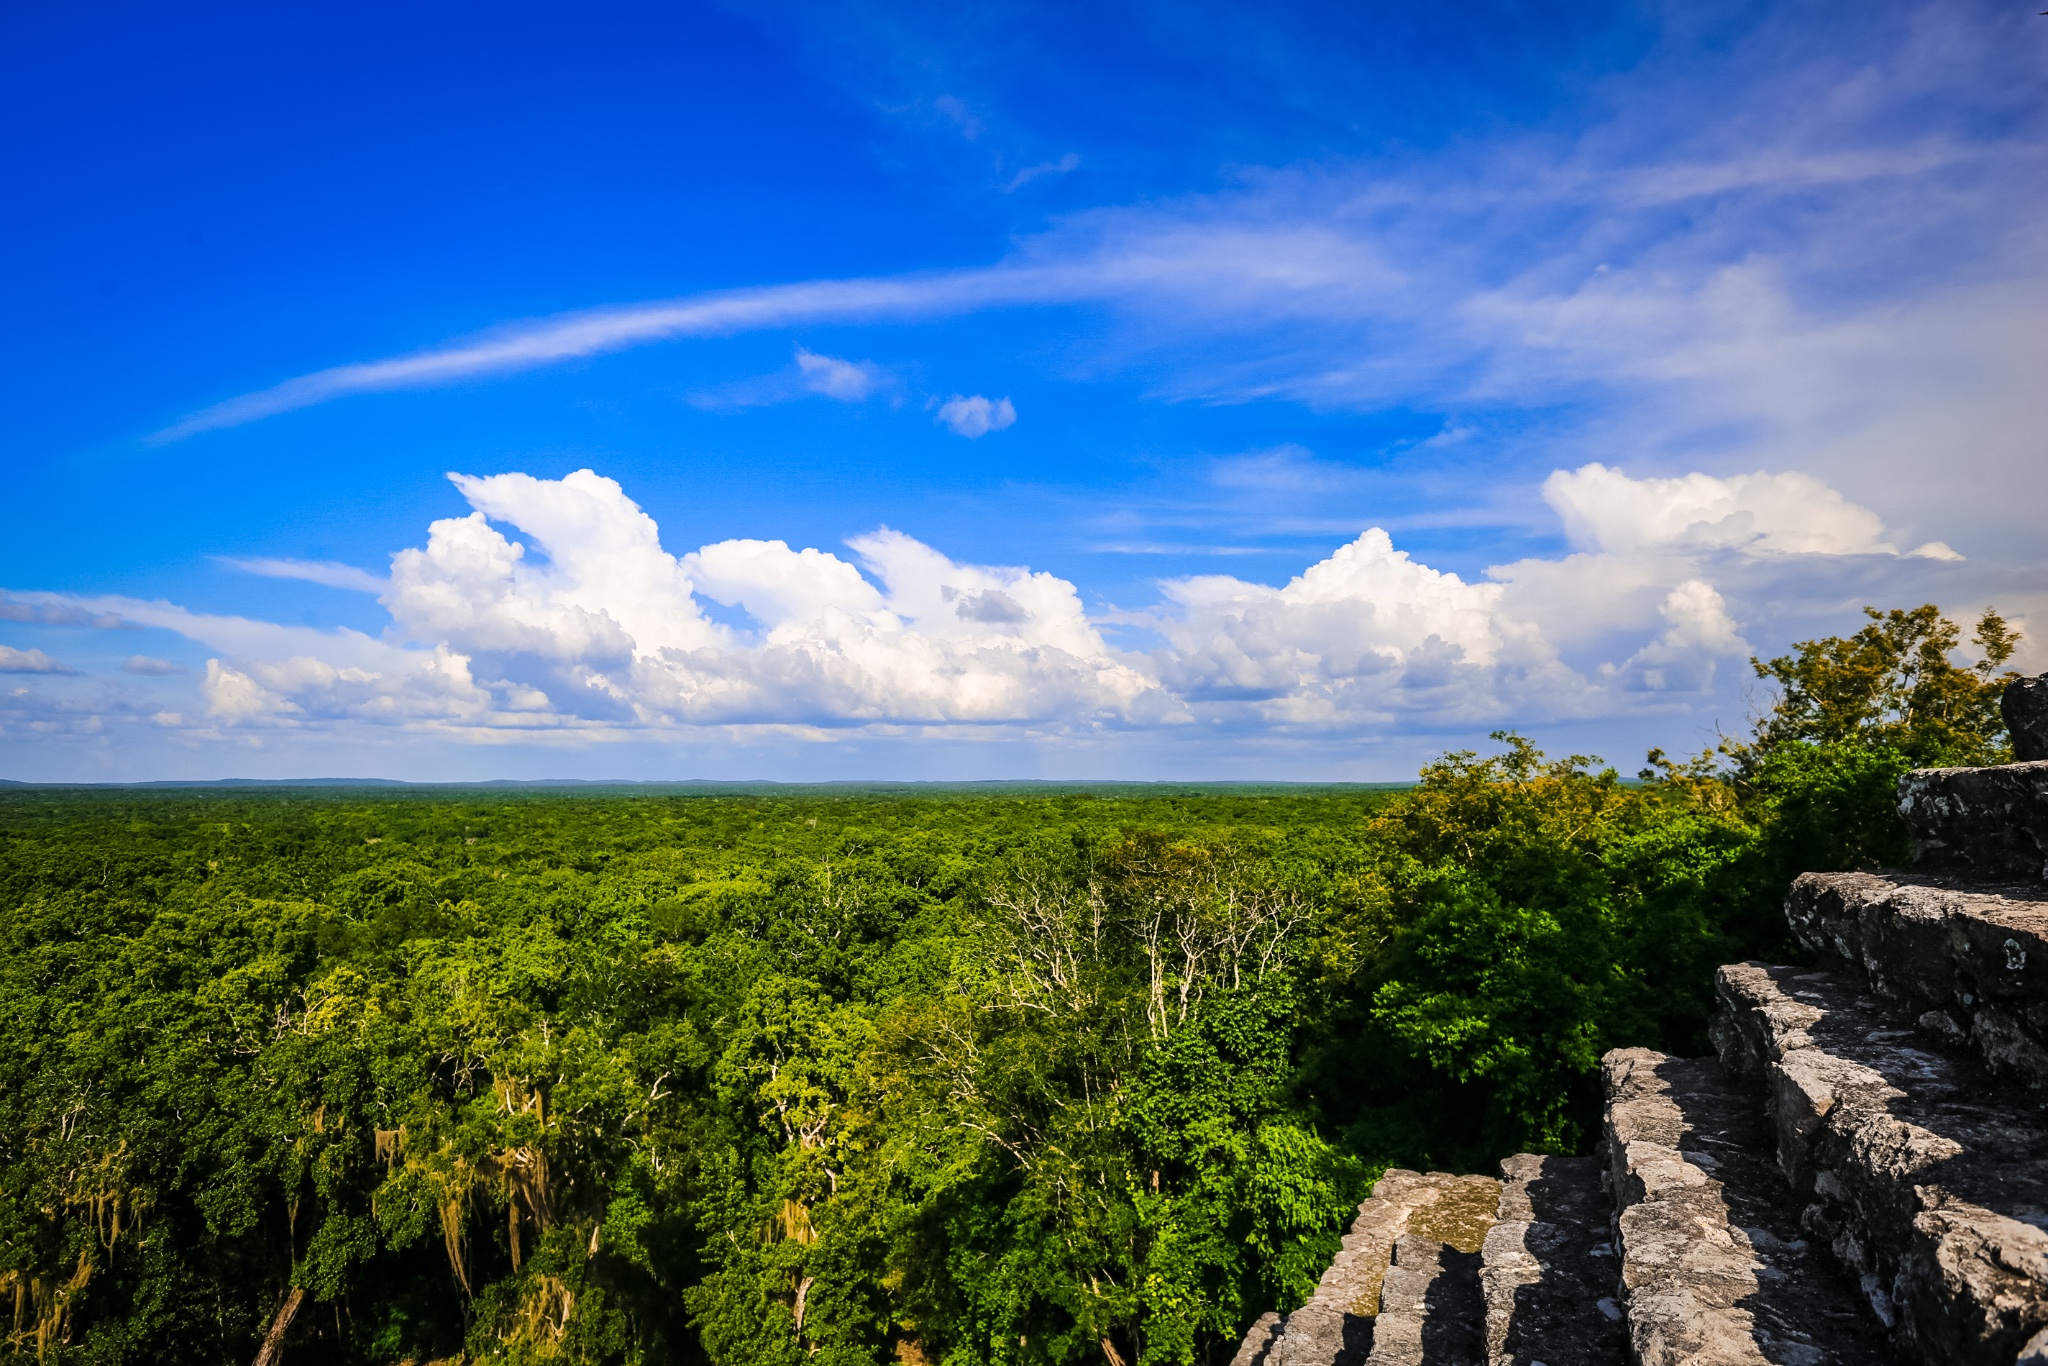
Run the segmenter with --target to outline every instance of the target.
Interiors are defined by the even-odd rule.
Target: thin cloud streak
[[[213,405],[149,436],[151,444],[165,444],[360,393],[426,387],[533,368],[668,339],[802,323],[895,317],[928,317],[1014,303],[1046,302],[1079,295],[1087,272],[1062,267],[1000,266],[930,275],[812,282],[726,292],[652,304],[598,309],[509,326],[467,341],[393,358],[330,368]]]
[[[379,594],[389,590],[389,580],[353,566],[334,562],[265,557],[241,558],[216,556],[219,563],[238,571],[264,577],[294,579],[345,590]]]

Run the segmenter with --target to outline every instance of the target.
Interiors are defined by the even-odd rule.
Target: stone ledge
[[[1788,1190],[1771,1157],[1769,1136],[1756,1112],[1713,1059],[1677,1059],[1645,1049],[1623,1049],[1605,1055],[1606,1133],[1631,1355],[1640,1366],[1858,1365],[1893,1360],[1876,1322],[1818,1250],[1802,1237]]]
[[[2048,890],[2036,885],[1982,886],[1926,875],[1848,873],[1806,874],[1794,881],[1785,911],[1794,935],[1830,967],[1861,975],[1875,994],[1950,1042],[1970,1039],[1993,1066],[2037,1087],[2048,1087]]]
[[[1481,1282],[1485,1300],[1486,1360],[1491,1366],[1612,1366],[1625,1360],[1628,1333],[1620,1321],[1618,1267],[1610,1239],[1611,1208],[1603,1189],[1598,1158],[1518,1155],[1502,1160],[1503,1183],[1496,1222],[1485,1236]]]
[[[1759,1085],[1776,1129],[1779,1162],[1804,1206],[1800,1224],[1860,1278],[1873,1306],[1922,1360],[1963,1366],[2008,1366],[2028,1340],[2048,1325],[2048,1233],[2035,1223],[2048,1224],[2048,1139],[2035,1102],[2008,1103],[1981,1064],[1934,1050],[1911,1028],[1893,1026],[1849,984],[1826,974],[1752,963],[1724,966],[1717,977],[1716,1043],[1726,1064]]]
[[[2018,880],[2040,882],[2048,879],[2048,760],[1992,767],[1913,770],[1899,780],[1899,809],[1915,839],[1916,863],[1927,870],[1960,872],[1991,881]]]

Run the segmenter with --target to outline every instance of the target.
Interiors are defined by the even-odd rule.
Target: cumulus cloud
[[[0,673],[73,675],[77,672],[53,659],[42,650],[34,648],[23,650],[15,647],[0,645]]]
[[[386,638],[198,614],[161,602],[17,595],[37,611],[103,614],[196,639],[213,649],[194,704],[214,733],[394,727],[480,740],[550,736],[562,742],[690,730],[1077,735],[1108,732],[1350,734],[1612,716],[1705,695],[1722,661],[1749,653],[1741,606],[1780,591],[1788,567],[1903,565],[1884,523],[1823,485],[1788,476],[1642,478],[1593,464],[1552,476],[1543,493],[1578,550],[1492,568],[1478,581],[1422,562],[1372,526],[1278,586],[1220,574],[1168,579],[1150,610],[1106,617],[1153,631],[1162,644],[1146,653],[1113,645],[1072,582],[1040,569],[965,563],[887,526],[849,540],[842,553],[775,540],[735,538],[672,554],[653,519],[614,480],[585,469],[555,481],[518,473],[449,476],[473,510],[432,522],[422,545],[398,551],[379,598],[393,618]],[[8,668],[57,671],[41,652],[7,650]],[[177,666],[136,655],[125,671],[161,675]]]
[[[818,549],[793,550],[782,541],[736,540],[708,545],[679,558],[662,549],[656,524],[612,481],[586,469],[554,482],[518,475],[453,478],[476,512],[432,524],[427,546],[395,555],[387,605],[407,638],[450,648],[559,711],[618,724],[1028,721],[1083,708],[1121,717],[1157,689],[1136,670],[1110,657],[1069,583],[1044,574],[958,564],[910,537],[885,529],[851,542],[859,565]],[[747,611],[760,630],[745,634],[705,616],[698,597]],[[491,524],[507,523],[530,539],[536,556]]]
[[[1542,485],[1544,500],[1559,514],[1569,540],[1582,549],[1608,553],[1627,553],[1653,548],[1739,549],[1770,553],[1896,553],[1896,548],[1883,540],[1883,523],[1876,513],[1852,504],[1817,479],[1796,473],[1739,475],[1723,479],[1696,472],[1677,478],[1635,479],[1595,462],[1574,471],[1554,471]]]
[[[1496,665],[1507,664],[1518,676],[1551,663],[1535,632],[1500,613],[1501,586],[1465,583],[1457,575],[1431,569],[1394,548],[1387,532],[1375,527],[1278,589],[1222,575],[1187,577],[1163,585],[1175,612],[1161,624],[1174,649],[1163,665],[1166,676],[1192,701],[1255,702],[1266,719],[1289,722],[1356,721],[1429,700],[1459,710],[1472,700],[1446,698],[1445,689],[1488,689]]]
[[[1669,628],[1625,662],[1617,672],[1631,688],[1649,692],[1704,692],[1712,683],[1719,657],[1748,654],[1750,646],[1741,637],[1720,593],[1710,584],[1690,578],[1671,589],[1659,609]]]
[[[1877,513],[1855,504],[1815,477],[1798,473],[1752,473],[1720,478],[1697,472],[1674,478],[1634,478],[1596,462],[1573,471],[1554,471],[1541,486],[1544,499],[1559,515],[1569,540],[1581,549],[1623,555],[1652,549],[1733,550],[1764,554],[1899,554]],[[1929,559],[1960,559],[1956,552],[1936,541],[1909,552]]]
[[[403,550],[393,557],[390,589],[383,599],[401,630],[416,640],[445,641],[464,651],[531,655],[591,669],[628,663],[635,655],[712,645],[722,632],[700,612],[681,566],[660,546],[658,527],[613,481],[584,469],[555,482],[515,473],[485,477],[449,476],[476,511],[431,524],[426,548]],[[494,519],[526,531],[545,558],[539,563],[490,524]]]
[[[1007,397],[993,401],[981,395],[967,396],[955,395],[938,407],[937,418],[957,434],[972,440],[1015,424],[1016,414],[1012,401]]]

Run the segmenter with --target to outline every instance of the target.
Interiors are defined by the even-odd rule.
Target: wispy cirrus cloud
[[[2048,494],[2038,443],[2048,403],[2029,366],[2048,341],[2047,184],[2048,136],[2012,18],[1975,6],[1889,8],[1853,35],[1769,20],[1730,46],[1675,33],[1667,53],[1611,80],[1603,110],[1574,131],[1521,132],[1430,155],[1246,171],[1228,191],[1103,208],[1061,219],[985,267],[914,275],[787,284],[540,319],[409,355],[324,370],[201,411],[157,435],[167,441],[362,392],[458,382],[675,338],[827,322],[911,322],[1006,306],[1101,305],[1111,317],[1074,341],[1075,370],[1142,376],[1151,398],[1216,403],[1279,398],[1322,409],[1422,411],[1511,442],[1531,473],[1598,460],[1673,471],[1801,470],[1840,487],[1921,543],[1997,523],[2004,546],[2022,554],[2035,532],[2024,509]],[[857,377],[824,365],[782,376],[777,394],[853,393]]]
[[[525,370],[664,340],[824,321],[929,317],[987,307],[1071,297],[1080,283],[1075,271],[1063,267],[1018,265],[987,269],[885,278],[817,281],[726,292],[640,305],[602,308],[503,326],[474,338],[397,357],[325,369],[207,407],[151,435],[158,445],[362,393],[426,387]]]
[[[1077,169],[1082,162],[1078,154],[1070,153],[1056,160],[1037,163],[1020,169],[1003,186],[1004,193],[1012,193],[1035,180],[1048,176],[1063,176]]]
[[[381,593],[389,587],[389,580],[351,565],[328,561],[310,561],[287,558],[257,557],[245,558],[218,556],[218,562],[232,569],[264,577],[293,579],[351,591]]]
[[[90,612],[65,602],[23,600],[0,593],[0,620],[27,624],[65,626],[83,626],[104,630],[134,630],[137,626],[113,612]]]
[[[745,410],[816,397],[857,404],[896,384],[893,376],[871,362],[850,360],[812,351],[798,344],[791,367],[767,375],[757,376],[690,393],[689,400],[694,406],[711,411]]]

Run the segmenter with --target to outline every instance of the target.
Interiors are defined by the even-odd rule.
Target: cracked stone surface
[[[1486,1361],[1492,1366],[1616,1366],[1626,1359],[1627,1337],[1617,1304],[1619,1267],[1611,1241],[1611,1213],[1597,1158],[1518,1154],[1502,1161],[1503,1182],[1497,1218],[1484,1241],[1481,1284],[1485,1302]]]
[[[1948,1053],[1924,1032],[1891,1022],[1853,983],[1825,973],[1751,963],[1726,966],[1718,973],[1715,1041],[1727,1065],[1755,1082],[1774,1122],[1780,1162],[1801,1204],[1800,1224],[1862,1279],[1868,1298],[1918,1356],[1930,1362],[2007,1366],[2048,1324],[2048,1142],[2039,1097],[2000,1085],[1976,1058]]]
[[[2048,760],[2048,673],[2036,677],[2019,679],[2008,685],[2001,696],[2002,717],[2011,739],[2015,759],[2022,762]]]
[[[1914,770],[1899,779],[1899,809],[1914,838],[1917,864],[1924,870],[1954,872],[1993,882],[2048,880],[2048,760],[1989,767]]]
[[[1848,873],[1808,874],[1794,882],[1786,904],[1787,919],[1797,938],[1827,966],[1865,979],[1875,995],[1950,1043],[1971,1042],[1993,1067],[2036,1087],[2048,1088],[2048,888],[2032,885],[1985,886],[1932,875]]]
[[[1265,1315],[1253,1326],[1234,1356],[1232,1366],[1363,1366],[1372,1350],[1383,1285],[1398,1240],[1412,1231],[1428,1240],[1447,1243],[1462,1254],[1477,1254],[1498,1203],[1499,1183],[1489,1178],[1389,1169],[1376,1184],[1309,1302],[1287,1315]]]
[[[1846,1366],[1895,1360],[1880,1326],[1856,1290],[1798,1225],[1798,1209],[1773,1157],[1770,1133],[1755,1102],[1715,1059],[1676,1059],[1647,1049],[1621,1049],[1605,1055],[1606,1137],[1630,1355],[1641,1366]]]

